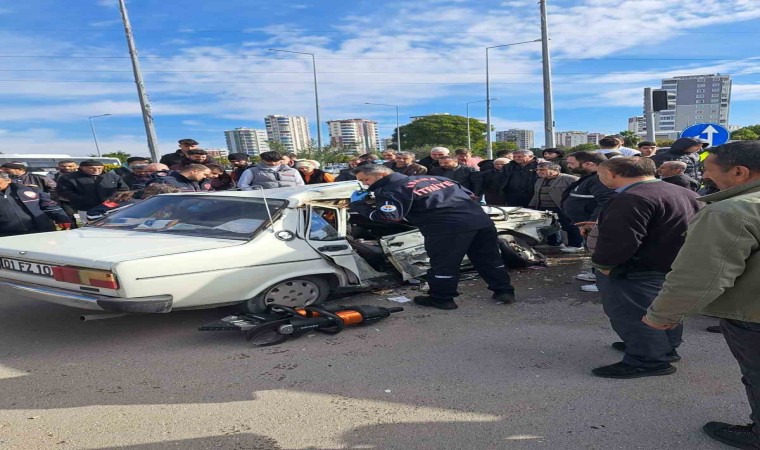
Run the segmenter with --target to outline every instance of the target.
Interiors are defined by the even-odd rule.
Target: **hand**
[[[57,223],[56,225],[62,230],[70,230],[72,224],[70,223]]]
[[[584,238],[587,237],[588,233],[592,230],[597,223],[593,221],[583,221],[585,222],[580,222],[573,224],[578,227],[581,234]]]
[[[679,325],[678,323],[674,324],[668,324],[662,325],[651,322],[647,317],[648,316],[645,316],[640,320],[648,326],[655,329],[660,330],[670,330],[675,328]]]
[[[362,201],[366,199],[369,195],[369,191],[356,191],[351,195],[350,200],[351,203]]]
[[[599,272],[607,276],[609,276],[611,272],[611,270],[607,270],[595,269]]]

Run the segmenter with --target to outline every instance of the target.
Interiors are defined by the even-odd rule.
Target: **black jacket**
[[[483,183],[482,186],[482,192],[484,195],[486,204],[491,205],[502,206],[506,205],[506,198],[505,200],[501,184],[502,178],[502,171],[491,168],[490,170],[481,171],[481,175]]]
[[[650,158],[655,162],[658,168],[665,162],[670,161],[678,161],[686,163],[687,167],[684,174],[696,180],[701,180],[701,165],[700,158],[698,153],[687,153],[683,151],[693,146],[698,142],[691,138],[680,138],[673,143],[669,149],[660,151]]]
[[[40,232],[55,231],[55,223],[71,223],[71,219],[48,194],[39,190],[14,183],[11,183],[4,192],[0,192],[0,236],[7,236]]]
[[[567,217],[574,222],[596,221],[602,209],[610,198],[615,194],[615,191],[609,188],[602,183],[596,173],[592,173],[584,176],[569,186],[563,195],[561,208]]]
[[[438,161],[433,159],[430,155],[418,161],[418,165],[419,164],[425,167],[429,172],[432,168],[436,167],[440,167]]]
[[[407,176],[418,175],[423,175],[427,174],[428,170],[425,166],[415,163],[413,163],[402,168],[398,168],[395,163],[386,163],[385,165],[396,172]]]
[[[67,174],[59,178],[57,189],[58,195],[62,198],[67,199],[72,208],[76,210],[81,210],[86,211],[98,205],[119,191],[129,191],[129,187],[118,174],[111,172],[104,173],[98,176],[91,176],[79,171],[73,173]]]
[[[681,174],[669,177],[663,178],[662,177],[662,181],[689,189],[693,191],[697,191],[700,187],[700,183],[688,176],[684,174]]]
[[[647,272],[668,273],[671,266],[684,242],[688,224],[701,207],[697,194],[658,180],[634,184],[608,201],[599,217],[598,226],[598,238],[592,259],[595,267],[613,269],[610,277],[615,278],[623,277],[627,274]]]
[[[26,173],[13,179],[13,182],[22,185],[35,188],[49,194],[55,191],[56,187],[56,182],[51,178],[31,173]]]
[[[167,154],[162,156],[159,162],[166,165],[166,166],[171,167],[180,164],[186,165],[194,163],[183,155],[181,150],[179,149],[173,153]],[[217,164],[217,161],[212,156],[208,156],[204,164]]]
[[[375,194],[376,206],[371,206],[364,201],[353,202],[350,206],[350,210],[372,220],[383,222],[398,223],[405,220],[417,227],[423,235],[455,234],[494,226],[492,221],[482,209],[479,204],[471,199],[471,193],[452,180],[446,178],[426,175],[422,176],[406,176],[395,173],[381,179],[368,188]]]
[[[168,175],[157,177],[149,184],[166,184],[174,186],[178,188],[183,192],[204,192],[212,190],[212,186],[210,180],[194,181],[187,178],[178,172],[170,172]]]
[[[516,206],[527,207],[534,194],[535,185],[538,178],[536,171],[539,160],[535,159],[524,166],[523,166],[514,161],[511,162],[502,168],[500,186],[507,206]]]
[[[460,165],[453,169],[447,169],[439,166],[435,166],[427,172],[431,175],[441,177],[445,177],[455,181],[473,193],[478,196],[482,195],[482,187],[483,183],[481,173],[476,169],[466,166]]]

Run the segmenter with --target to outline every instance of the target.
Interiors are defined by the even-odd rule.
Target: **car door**
[[[305,208],[305,241],[323,257],[344,270],[351,284],[361,284],[360,272],[351,246],[346,238],[346,219],[341,216],[346,214],[344,209],[319,205],[319,206],[310,205]]]
[[[414,230],[383,237],[380,241],[381,246],[391,263],[402,275],[404,282],[424,275],[430,267],[429,260],[424,245],[424,238],[418,230]]]

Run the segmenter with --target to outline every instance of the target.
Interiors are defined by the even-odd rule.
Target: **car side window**
[[[314,240],[323,241],[340,240],[341,238],[337,230],[338,226],[336,211],[332,209],[316,207],[312,209],[310,218],[309,239]]]

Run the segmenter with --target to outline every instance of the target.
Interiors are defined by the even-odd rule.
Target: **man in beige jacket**
[[[651,305],[643,321],[653,328],[664,330],[676,327],[691,310],[721,318],[721,330],[732,353],[739,363],[752,412],[750,425],[734,425],[718,422],[709,422],[702,428],[708,435],[721,442],[739,448],[760,450],[760,251],[760,145],[760,141],[739,141],[710,149],[710,155],[705,161],[704,178],[712,181],[721,191],[699,199],[708,204],[695,217],[689,226],[685,243],[674,263],[661,292]]]

